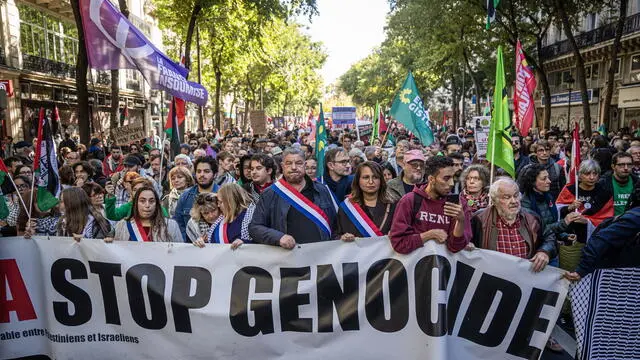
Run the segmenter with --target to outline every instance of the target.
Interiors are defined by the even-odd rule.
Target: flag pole
[[[160,184],[159,185],[162,192],[163,187],[162,182],[162,176],[164,165],[165,147],[166,133],[163,128],[163,135],[161,143],[161,161],[159,175],[159,180]],[[164,117],[164,90],[162,90],[161,93],[161,99],[160,103],[161,111],[161,117],[160,124],[162,124]]]
[[[490,184],[493,184],[494,179],[494,175],[495,163],[494,165],[495,157],[495,150],[496,134],[494,130],[493,138],[492,145],[491,158],[490,163],[491,161]],[[491,124],[493,125],[496,125],[495,124]],[[495,131],[495,126],[494,127],[494,129]],[[491,135],[491,130],[490,133]]]
[[[385,135],[383,138],[383,140],[380,145],[383,149],[386,143],[389,132],[392,130],[392,125],[395,124],[395,120],[393,120],[389,125],[387,128],[387,132],[386,130]]]
[[[18,197],[23,207],[27,213],[27,214],[31,214],[30,213],[29,209],[27,209],[26,205],[20,193],[19,192],[11,175],[7,173],[7,175],[17,193],[18,193]]]

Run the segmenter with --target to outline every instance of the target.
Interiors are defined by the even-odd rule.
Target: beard
[[[519,207],[517,211],[513,211],[510,209],[503,209],[500,207],[496,207],[499,216],[504,220],[511,223],[511,222],[515,221],[520,210],[520,208]]]
[[[206,189],[210,188],[213,184],[213,179],[211,179],[211,180],[205,183],[202,183],[199,179],[198,182],[198,186],[201,188]]]

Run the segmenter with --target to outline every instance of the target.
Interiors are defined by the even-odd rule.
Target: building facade
[[[549,30],[540,55],[544,63],[551,92],[551,114],[550,125],[568,130],[575,121],[581,124],[584,117],[578,78],[572,48],[562,29],[552,26]],[[628,12],[621,43],[621,48],[615,61],[615,80],[612,101],[610,129],[616,129],[624,127],[638,128],[640,124],[640,0],[628,0]],[[617,14],[608,12],[601,14],[590,13],[583,17],[579,31],[574,34],[585,62],[585,75],[589,98],[592,129],[596,130],[603,117],[603,105],[605,97],[607,72],[610,65],[609,53],[614,40]],[[542,118],[544,105],[546,101],[539,86],[536,98],[536,110],[538,118]]]
[[[66,0],[0,0],[0,84],[12,89],[9,98],[5,121],[0,129],[0,135],[13,137],[15,142],[19,139],[31,140],[34,136],[39,108],[51,109],[57,106],[60,116],[58,131],[78,135],[77,95],[75,87],[75,63],[79,44],[77,31],[70,3]],[[128,116],[120,125],[143,124],[147,130],[160,124],[160,94],[156,91],[151,91],[138,70],[119,70],[120,96],[117,100],[121,109],[127,109]],[[89,124],[92,136],[103,137],[109,133],[109,115],[111,104],[111,72],[92,70],[88,75],[88,83],[91,120]],[[162,35],[156,20],[148,14],[153,10],[147,8],[142,0],[127,0],[131,23],[142,31],[158,48],[162,49]]]

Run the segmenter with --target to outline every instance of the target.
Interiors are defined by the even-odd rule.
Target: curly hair
[[[472,171],[478,172],[478,175],[483,184],[483,191],[487,191],[490,184],[490,175],[489,171],[486,166],[479,164],[475,164],[468,167],[461,173],[460,178],[460,183],[463,188],[467,187],[466,186],[466,179]]]
[[[538,176],[542,171],[546,171],[545,166],[537,163],[533,163],[524,167],[521,171],[518,177],[518,184],[520,189],[523,194],[529,194],[533,192],[535,187],[536,180]]]
[[[451,167],[454,165],[452,160],[450,158],[443,156],[434,156],[426,161],[425,166],[426,170],[425,172],[426,176],[437,176],[437,173],[442,169],[447,167]]]

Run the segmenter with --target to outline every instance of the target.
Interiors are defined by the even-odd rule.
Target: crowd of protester
[[[160,150],[145,141],[105,146],[100,139],[92,139],[89,149],[67,137],[57,145],[59,176],[62,189],[57,207],[38,209],[37,191],[33,190],[33,143],[21,141],[4,150],[4,161],[16,186],[1,186],[10,213],[1,223],[3,236],[65,236],[112,241],[190,242],[201,248],[213,244],[230,244],[233,249],[252,243],[272,245],[291,250],[299,244],[336,240],[351,242],[357,238],[387,235],[397,253],[408,254],[432,240],[441,243],[453,252],[483,248],[530,260],[532,272],[539,272],[549,264],[566,269],[566,278],[576,281],[598,268],[636,266],[640,264],[640,183],[640,141],[626,129],[607,135],[596,132],[589,138],[580,138],[580,148],[572,148],[571,133],[556,130],[533,132],[526,136],[511,134],[516,174],[514,179],[497,167],[493,169],[485,156],[477,153],[472,129],[459,128],[436,132],[436,141],[426,148],[403,130],[394,129],[394,133],[370,142],[360,141],[352,130],[333,130],[329,135],[324,159],[315,159],[314,139],[305,130],[272,130],[266,137],[246,137],[237,129],[218,136],[214,131],[188,133],[178,155],[170,156],[169,145]],[[570,183],[571,153],[581,155],[576,183]],[[557,351],[562,349],[551,339],[548,347]],[[324,176],[318,177],[318,165],[324,163]],[[29,212],[23,204],[32,204]]]

